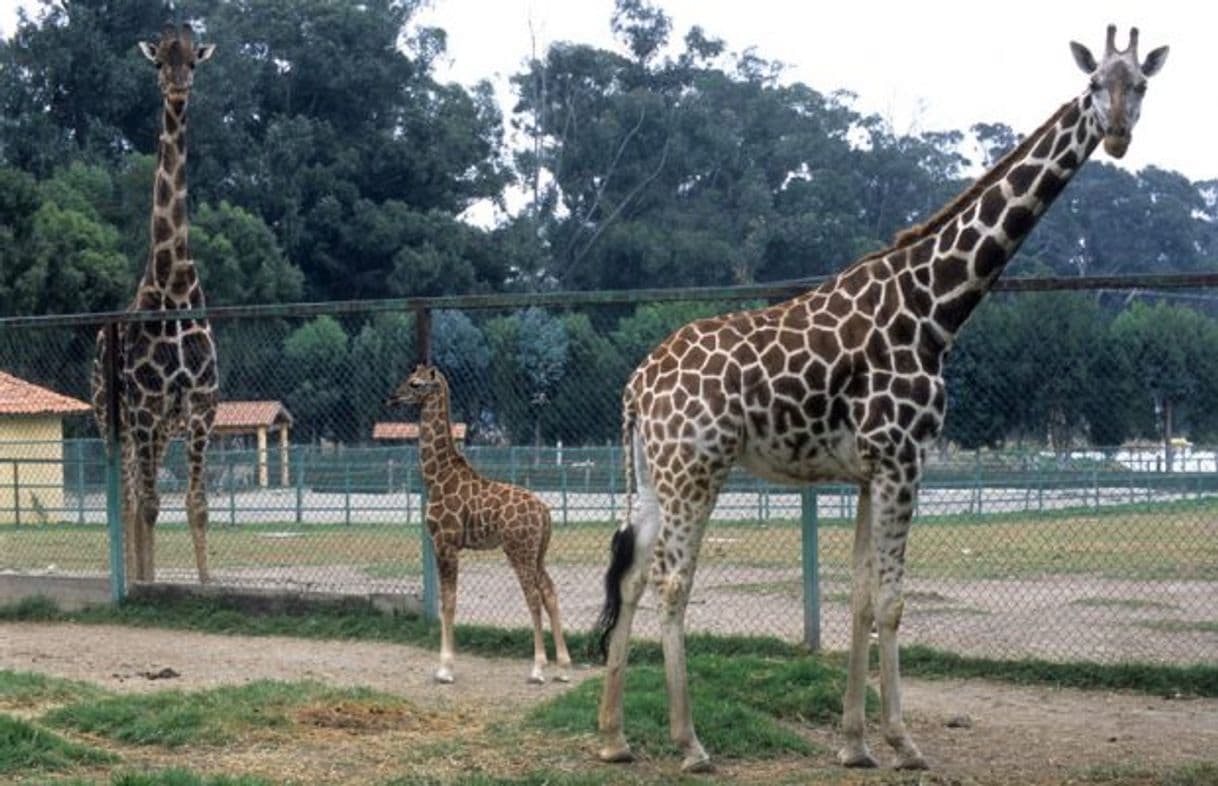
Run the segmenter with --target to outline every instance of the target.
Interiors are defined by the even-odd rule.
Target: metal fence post
[[[106,481],[106,502],[109,548],[111,599],[118,604],[124,599],[126,591],[124,534],[121,500],[121,449],[119,436],[118,357],[119,332],[117,323],[110,323],[105,326],[107,346],[104,373],[106,392],[107,424]]]
[[[421,528],[422,592],[422,609],[425,617],[433,621],[439,619],[438,606],[438,590],[437,569],[434,549],[427,523],[427,492],[425,484],[421,484],[420,493]]]
[[[814,487],[803,487],[801,491],[801,527],[804,630],[804,644],[813,650],[819,650],[821,646],[818,524],[818,502],[817,493]]]

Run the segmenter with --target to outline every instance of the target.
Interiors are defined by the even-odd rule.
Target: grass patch
[[[1153,609],[1158,610],[1167,610],[1178,609],[1178,605],[1161,602],[1132,598],[1088,597],[1072,601],[1072,605],[1076,605],[1088,607],[1113,608],[1119,608],[1133,610]]]
[[[1125,690],[1170,697],[1183,696],[1218,697],[1218,667],[1210,665],[1182,666],[1137,663],[1103,664],[1080,662],[1055,662],[1038,659],[1004,660],[964,656],[919,646],[901,648],[902,674],[931,678],[976,678],[1001,680],[1019,684],[1042,684],[1089,690]],[[873,648],[873,662],[877,654]]]
[[[113,624],[259,636],[281,635],[315,639],[380,641],[434,648],[439,646],[439,625],[422,619],[399,615],[389,616],[369,607],[337,608],[320,605],[303,606],[291,611],[248,613],[237,600],[220,597],[204,598],[187,595],[150,601],[130,600],[119,606],[100,606],[73,612],[61,612],[53,602],[45,599],[31,599],[0,607],[0,620]],[[456,634],[461,651],[490,657],[531,658],[533,650],[531,629],[458,624]],[[795,657],[806,652],[800,647],[773,637],[751,636],[720,637],[693,633],[686,638],[689,654],[754,655],[769,657]],[[631,647],[634,662],[663,662],[659,642],[638,639]],[[587,654],[596,637],[589,633],[572,631],[565,636],[575,659]]]
[[[275,786],[275,782],[252,776],[230,776],[224,775],[208,776],[200,775],[188,770],[177,768],[152,772],[128,773],[115,773],[108,782],[109,786]],[[47,786],[99,786],[98,781],[73,779],[74,780],[57,780]]]
[[[1181,633],[1218,633],[1218,622],[1214,621],[1159,620],[1137,623],[1142,627],[1164,632]]]
[[[629,786],[643,784],[705,784],[707,780],[684,776],[677,778],[664,778],[661,782],[654,778],[643,778],[629,773],[620,768],[609,771],[599,771],[579,774],[541,771],[518,777],[499,777],[487,775],[469,775],[443,780],[422,776],[397,778],[384,782],[383,786],[456,786]]]
[[[117,757],[107,752],[71,742],[34,724],[0,713],[0,775],[20,772],[24,773],[56,771],[83,765],[105,764],[116,761]]]
[[[833,723],[840,715],[845,673],[814,656],[778,659],[736,654],[731,656],[702,654],[688,657],[689,686],[697,730],[702,743],[719,755],[734,758],[772,758],[790,754],[808,755],[817,752],[817,748],[789,726],[793,723]],[[629,741],[637,750],[651,754],[673,754],[675,750],[668,741],[668,701],[663,667],[644,663],[628,669],[624,705]],[[593,733],[603,678],[588,681],[531,711],[527,721],[543,728],[569,734]],[[875,696],[869,691],[868,704],[874,708]]]
[[[1170,772],[1163,781],[1164,786],[1213,786],[1218,783],[1218,763],[1208,762],[1187,765],[1176,769]]]
[[[8,670],[0,670],[0,707],[28,707],[49,704],[58,704],[85,699],[94,699],[105,695],[105,691],[89,683],[67,680],[30,672],[20,672]]]
[[[172,747],[184,745],[221,745],[257,730],[284,728],[293,723],[288,711],[307,704],[378,699],[378,694],[366,689],[335,689],[316,682],[283,682],[262,680],[239,686],[226,686],[199,692],[165,691],[141,695],[115,696],[97,701],[80,702],[53,710],[44,717],[48,723],[102,736],[126,743]],[[394,706],[402,704],[400,699],[385,696],[383,701]]]

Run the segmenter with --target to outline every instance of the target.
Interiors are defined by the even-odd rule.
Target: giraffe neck
[[[450,474],[455,464],[464,464],[463,458],[457,449],[452,436],[447,391],[440,395],[431,397],[423,404],[420,421],[419,448],[423,480],[428,487],[441,482]]]
[[[150,233],[151,238],[148,265],[140,286],[140,308],[199,307],[204,305],[195,267],[189,251],[188,234],[186,168],[186,99],[165,97],[163,105],[163,123],[158,145],[157,165],[154,181]]]
[[[910,230],[921,238],[898,249],[886,257],[901,282],[906,306],[937,328],[946,347],[986,294],[1045,211],[1094,150],[1103,134],[1090,94],[1085,94],[1059,108],[1041,127],[995,165],[978,182],[919,229]]]

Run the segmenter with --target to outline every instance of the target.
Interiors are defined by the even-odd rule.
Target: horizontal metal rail
[[[796,280],[736,286],[583,291],[560,291],[536,293],[501,293],[410,298],[313,302],[183,309],[170,312],[173,320],[295,317],[342,314],[459,309],[499,309],[535,306],[566,308],[575,306],[659,302],[734,300],[770,300],[790,298],[811,290],[831,277],[823,276]],[[1160,274],[1077,277],[1013,277],[997,281],[993,290],[1019,292],[1040,291],[1163,290],[1218,288],[1218,273],[1198,274]],[[168,320],[166,311],[114,311],[77,314],[7,317],[0,318],[0,328],[65,327]]]

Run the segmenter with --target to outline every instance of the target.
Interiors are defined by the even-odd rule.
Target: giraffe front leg
[[[896,768],[901,769],[928,769],[928,764],[909,734],[903,721],[899,666],[898,631],[903,610],[903,578],[905,550],[912,512],[912,503],[916,490],[916,483],[901,479],[900,470],[894,470],[892,480],[878,479],[875,488],[876,510],[874,535],[877,582],[874,602],[879,641],[882,716],[882,728],[885,739],[897,753]]]
[[[865,700],[870,633],[873,622],[873,549],[871,533],[871,500],[869,487],[860,487],[853,551],[852,620],[852,639],[848,664],[847,685],[843,701],[843,713],[842,728],[846,741],[838,753],[838,762],[847,767],[874,768],[878,763],[868,748],[865,737]]]
[[[455,680],[453,671],[455,647],[454,642],[454,623],[457,589],[458,563],[456,548],[442,547],[436,544],[436,559],[440,582],[440,595],[441,607],[440,611],[441,635],[440,665],[434,675],[434,680],[439,683],[450,684]]]

